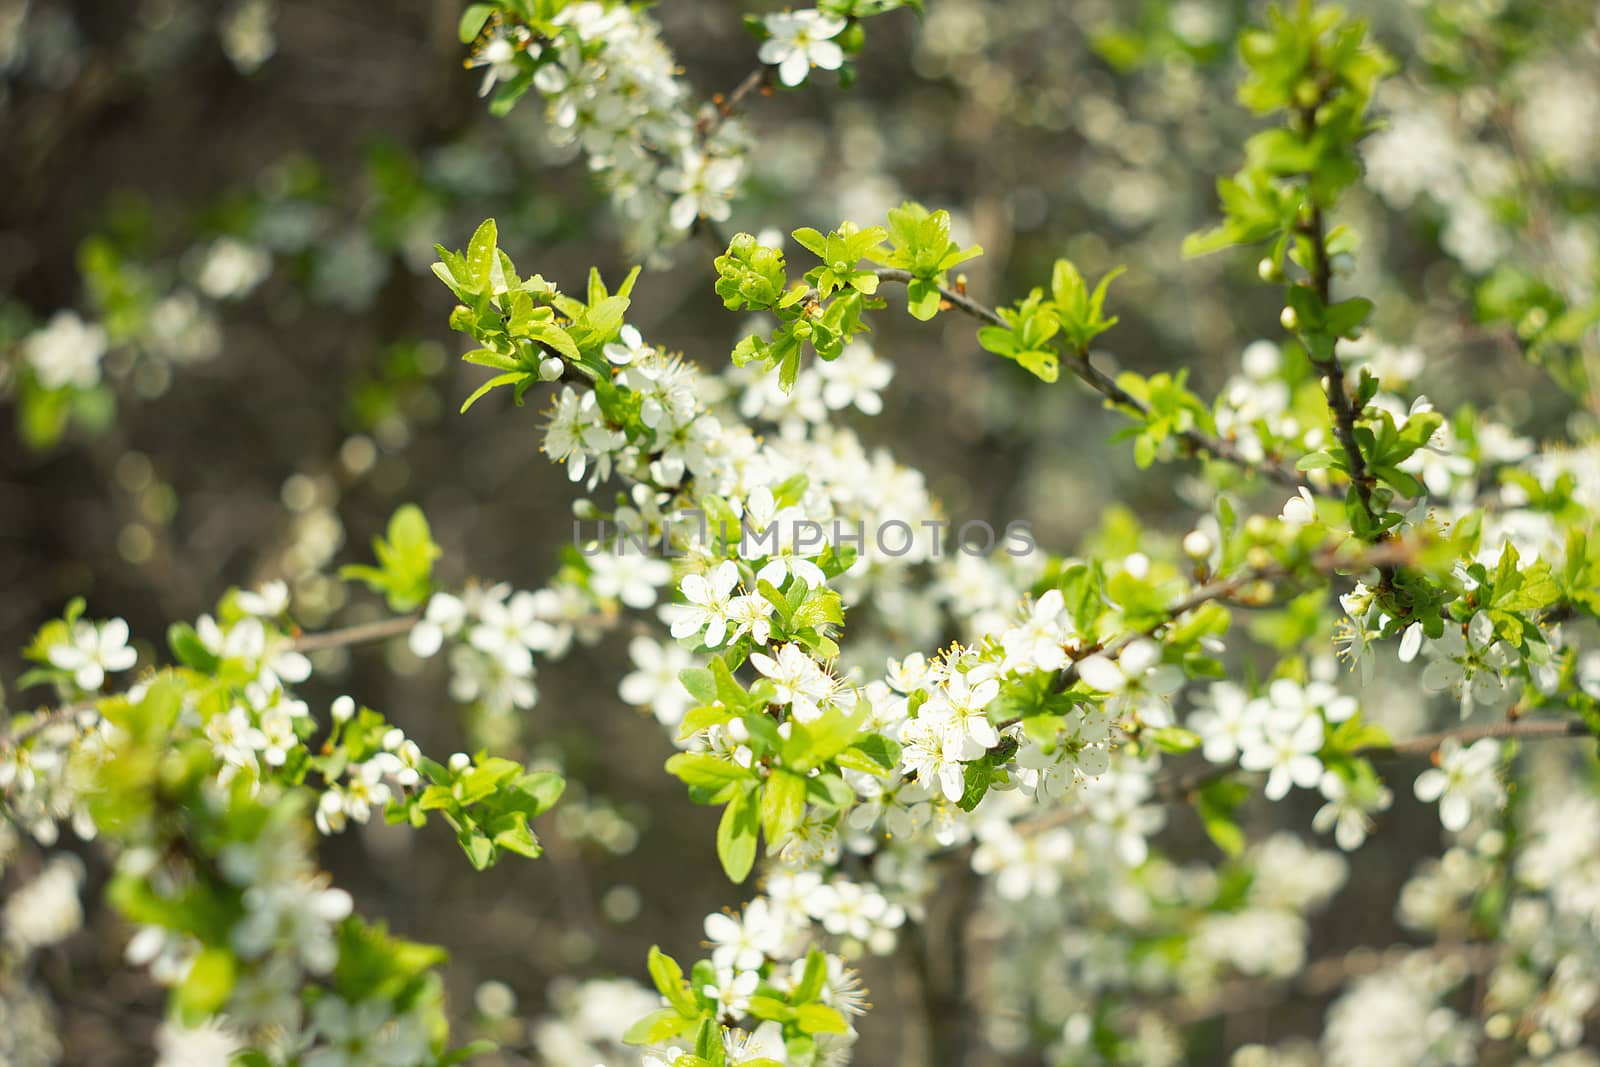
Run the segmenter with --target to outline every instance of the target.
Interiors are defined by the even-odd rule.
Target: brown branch
[[[289,646],[298,652],[314,652],[369,643],[404,635],[416,624],[420,616],[414,613],[319,633],[298,635]],[[79,702],[41,711],[25,726],[13,732],[0,730],[0,749],[18,746],[58,725],[64,724],[80,714],[97,712],[94,702]]]
[[[81,714],[96,712],[95,705],[87,703],[78,703],[40,712],[23,728],[13,733],[0,731],[0,750],[10,747],[18,746],[58,725],[63,725]]]
[[[1595,739],[1586,725],[1578,720],[1526,719],[1481,726],[1467,727],[1404,739],[1385,745],[1364,746],[1349,754],[1377,759],[1427,757],[1448,740],[1469,743],[1486,738],[1525,740],[1565,739],[1572,738]],[[1234,764],[1206,767],[1184,775],[1176,775],[1159,780],[1154,784],[1153,799],[1161,804],[1189,801],[1199,790],[1238,771]],[[1078,808],[1060,808],[1019,820],[1016,830],[1023,835],[1034,834],[1072,822],[1079,812]]]
[[[420,618],[418,613],[409,614],[324,632],[298,635],[293,641],[291,647],[298,652],[313,652],[374,642],[405,635],[416,625]]]
[[[1428,757],[1447,740],[1469,743],[1486,738],[1532,740],[1571,738],[1589,738],[1593,736],[1585,724],[1578,720],[1522,719],[1482,726],[1466,727],[1404,739],[1385,745],[1370,745],[1355,750],[1350,754],[1378,759]],[[1201,788],[1237,770],[1229,764],[1194,772],[1184,777],[1167,779],[1156,784],[1155,796],[1163,802],[1186,800]]]
[[[1447,740],[1469,743],[1486,738],[1532,740],[1579,737],[1592,738],[1592,734],[1586,724],[1577,719],[1519,719],[1481,726],[1463,728],[1410,738],[1387,745],[1377,745],[1358,750],[1356,754],[1379,757],[1412,757],[1429,755]]]
[[[1165,615],[1158,621],[1142,628],[1129,631],[1113,639],[1073,650],[1070,654],[1073,661],[1060,673],[1060,689],[1070,686],[1076,677],[1078,661],[1098,653],[1112,658],[1135,640],[1150,637],[1182,616],[1208,603],[1238,600],[1249,587],[1258,583],[1280,581],[1294,577],[1296,571],[1281,564],[1273,564],[1265,567],[1252,568],[1230,577],[1200,585],[1168,605]],[[1392,541],[1355,557],[1340,553],[1337,549],[1325,550],[1310,561],[1310,569],[1320,574],[1330,574],[1341,568],[1359,568],[1388,565],[1410,556],[1415,546],[1406,542]],[[1013,718],[997,724],[1002,728],[1014,725],[1021,720]],[[1247,606],[1259,606],[1253,601],[1246,601]]]
[[[1329,495],[1326,491],[1308,483],[1292,467],[1279,462],[1251,460],[1245,457],[1231,441],[1196,429],[1189,429],[1176,434],[1194,451],[1258,473],[1275,482],[1296,489],[1303,487],[1315,493]],[[1113,378],[1093,365],[1086,352],[1066,351],[1065,364],[1074,375],[1113,404],[1143,416],[1148,414],[1148,407],[1117,384]],[[938,290],[943,301],[955,309],[983,323],[1004,328],[1008,325],[998,312],[960,292],[939,285]],[[904,285],[913,280],[913,275],[904,269],[884,268],[873,271],[881,281]]]
[[[695,129],[702,142],[714,135],[724,122],[738,114],[747,99],[756,92],[765,90],[770,67],[762,66],[753,70],[727,95],[716,93],[711,100],[715,112],[701,118],[696,124]]]
[[[1337,356],[1337,338],[1330,338],[1328,359],[1318,360],[1307,352],[1313,366],[1323,377],[1324,390],[1334,421],[1334,430],[1347,459],[1349,477],[1369,518],[1376,520],[1377,515],[1372,500],[1373,477],[1367,468],[1365,457],[1355,437],[1357,413],[1348,394],[1343,367]],[[1327,252],[1324,217],[1320,208],[1312,210],[1310,222],[1303,230],[1313,245],[1313,262],[1311,268],[1312,286],[1324,308],[1331,304],[1332,269]],[[1377,539],[1382,540],[1384,535],[1380,533]]]
[[[1305,345],[1308,359],[1322,377],[1324,391],[1333,419],[1335,435],[1345,453],[1349,480],[1370,523],[1376,524],[1378,513],[1373,504],[1374,480],[1355,435],[1358,412],[1352,403],[1346,387],[1344,369],[1337,355],[1337,337],[1329,337],[1326,359],[1317,359],[1310,344]],[[1325,219],[1321,205],[1313,205],[1310,215],[1298,229],[1312,244],[1312,262],[1309,268],[1310,284],[1323,308],[1332,304],[1332,269],[1327,247]],[[1306,140],[1310,140],[1316,133],[1318,104],[1299,110]],[[1393,567],[1380,568],[1380,591],[1392,590],[1396,573]],[[1370,539],[1375,542],[1387,540],[1388,531],[1380,530]]]

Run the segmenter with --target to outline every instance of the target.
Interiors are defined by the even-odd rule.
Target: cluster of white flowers
[[[58,943],[77,931],[82,926],[83,912],[79,896],[83,875],[82,865],[75,857],[63,856],[51,859],[39,874],[9,895],[0,911],[0,933],[11,950],[23,956],[37,949]]]
[[[408,637],[411,651],[420,658],[430,658],[449,645],[452,699],[477,706],[493,717],[505,717],[537,705],[536,655],[558,658],[566,653],[574,638],[592,640],[592,629],[582,622],[588,610],[583,598],[554,588],[535,591],[514,591],[510,585],[503,583],[490,586],[469,585],[459,594],[435,593]]]
[[[95,712],[88,710],[44,727],[27,746],[9,745],[0,749],[0,791],[16,824],[41,846],[48,847],[59,842],[62,825],[68,825],[81,840],[93,840],[95,828],[84,801],[92,788],[93,774],[106,749],[106,726]]]
[[[1509,197],[1526,194],[1527,168],[1535,164],[1579,181],[1592,178],[1598,156],[1586,139],[1567,136],[1566,132],[1594,119],[1595,79],[1591,73],[1563,64],[1534,63],[1517,71],[1517,101],[1500,111],[1485,106],[1485,93],[1434,93],[1405,82],[1387,83],[1381,95],[1390,113],[1386,128],[1362,143],[1368,184],[1391,205],[1404,209],[1423,198],[1442,219],[1441,246],[1470,272],[1485,273],[1516,255],[1519,236],[1498,206]],[[1592,299],[1592,283],[1587,272],[1594,253],[1594,229],[1576,214],[1554,219],[1552,230],[1538,234],[1541,258],[1553,260],[1549,275],[1571,300]]]
[[[623,1035],[631,1022],[657,1009],[661,1002],[658,993],[626,979],[591,979],[583,982],[559,980],[553,984],[548,996],[553,1012],[534,1021],[530,1029],[531,1041],[542,1062],[552,1067],[592,1067],[596,1064],[621,1061],[632,1053],[623,1043]]]
[[[1456,831],[1464,830],[1474,816],[1493,814],[1505,801],[1505,790],[1500,778],[1500,743],[1492,738],[1484,738],[1465,746],[1455,739],[1447,739],[1440,747],[1438,765],[1422,772],[1415,781],[1414,791],[1418,799],[1426,803],[1439,802],[1441,822],[1446,829]]]
[[[630,247],[650,256],[682,239],[702,216],[716,222],[727,219],[745,167],[746,143],[735,119],[702,122],[673,57],[660,38],[657,23],[640,7],[584,1],[566,6],[554,17],[562,32],[553,41],[534,40],[524,29],[498,26],[489,31],[470,65],[485,68],[484,91],[519,74],[518,54],[534,62],[532,83],[545,100],[549,139],[560,150],[585,153],[590,167],[608,192]]]
[[[1471,1023],[1443,1002],[1463,977],[1457,968],[1430,960],[1425,953],[1417,953],[1397,966],[1357,979],[1329,1010],[1324,1040],[1327,1067],[1466,1067],[1477,1062],[1477,1036]]]
[[[852,407],[869,416],[882,413],[882,392],[893,379],[893,365],[878,357],[871,345],[859,339],[848,344],[837,358],[831,361],[818,360],[802,368],[790,390],[784,391],[776,377],[755,364],[732,368],[722,376],[733,387],[741,389],[736,408],[742,419],[775,424],[787,437],[803,436],[807,427],[826,423],[832,414]]]
[[[802,981],[814,922],[840,938],[847,947],[876,942],[883,952],[893,946],[893,930],[906,916],[873,888],[840,879],[825,884],[815,874],[774,874],[767,893],[752,900],[737,915],[719,911],[706,917],[704,925],[712,977],[698,992],[719,1004],[725,1016],[744,1016],[759,985],[766,985],[782,994]],[[637,1054],[623,1045],[622,1033],[633,1020],[648,1014],[663,1003],[657,993],[625,980],[597,979],[581,982],[558,981],[549,994],[554,1012],[535,1021],[531,1028],[532,1043],[543,1061],[555,1067],[584,1067]],[[845,956],[828,953],[819,1001],[850,1019],[866,1012],[865,991]],[[728,1062],[736,1065],[762,1056],[789,1063],[780,1027],[767,1022],[752,1033],[734,1030],[723,1033]],[[853,1029],[844,1034],[818,1034],[815,1064],[845,1063],[857,1035]],[[687,1054],[680,1042],[667,1042],[644,1052],[645,1065],[670,1065]]]
[[[174,366],[212,359],[223,347],[216,305],[248,296],[271,273],[272,255],[265,247],[228,235],[189,248],[174,268],[119,263],[111,268],[127,274],[116,285],[136,293],[139,301],[131,308],[104,310],[105,322],[95,322],[74,310],[59,309],[41,326],[23,338],[18,348],[20,365],[31,372],[33,382],[41,392],[84,391],[130,378],[140,396],[153,397],[167,390]],[[190,282],[167,279],[173,273],[189,275]]]
[[[997,959],[1005,961],[981,976],[998,998],[989,1032],[999,1046],[1021,1048],[1028,1031],[1044,1027],[1059,1035],[1047,1063],[1092,1063],[1095,1027],[1110,1022],[1121,1033],[1138,1036],[1142,1062],[1180,1063],[1181,1035],[1170,1021],[1174,1002],[1203,1011],[1230,1009],[1219,981],[1229,974],[1270,978],[1292,976],[1303,964],[1310,933],[1309,914],[1325,908],[1346,879],[1346,865],[1337,855],[1309,849],[1293,836],[1279,833],[1247,851],[1228,874],[1202,864],[1179,866],[1157,854],[1130,865],[1095,841],[1071,851],[1058,840],[999,868],[995,889],[1004,905],[987,911],[998,930]],[[1152,959],[1138,947],[1159,941],[1174,949],[1165,964]],[[987,846],[993,830],[982,831]]]
[[[381,741],[382,750],[364,761],[345,764],[339,775],[327,778],[327,789],[319,796],[315,818],[316,827],[325,835],[341,832],[350,820],[365,825],[375,809],[381,811],[388,803],[395,789],[413,789],[421,782],[420,767],[422,756],[419,746],[395,726],[384,731]],[[354,700],[346,694],[334,700],[330,713],[336,728],[353,720],[357,710]]]
[[[690,644],[715,650],[748,638],[752,671],[770,683],[790,722],[811,723],[830,711],[865,708],[873,731],[900,745],[897,775],[844,772],[858,802],[838,824],[811,809],[771,858],[765,891],[739,914],[707,919],[717,980],[705,992],[737,1015],[761,980],[777,986],[821,937],[842,956],[892,950],[899,927],[921,918],[931,890],[930,856],[971,845],[970,864],[1000,899],[1022,906],[1014,932],[1023,943],[1040,930],[1034,904],[1085,894],[1065,915],[1117,915],[1129,899],[1158,899],[1172,879],[1197,915],[1184,928],[1187,965],[1173,981],[1187,991],[1201,974],[1291,975],[1304,963],[1305,913],[1322,905],[1344,876],[1338,860],[1273,840],[1251,851],[1248,898],[1223,903],[1223,885],[1171,869],[1150,845],[1166,821],[1154,788],[1161,761],[1156,746],[1125,744],[1123,734],[1176,729],[1183,673],[1155,638],[1136,636],[1106,645],[1084,642],[1058,588],[1022,598],[1038,571],[963,555],[944,560],[886,552],[867,538],[855,566],[829,579],[823,554],[685,541],[677,581],[682,603],[660,604],[675,567],[637,551],[599,551],[540,593],[478,587],[432,597],[409,636],[413,652],[428,657],[450,646],[454,696],[508,710],[532,705],[535,656],[555,657],[624,608],[658,613],[681,645],[638,636],[628,648],[637,670],[622,681],[625,701],[651,710],[674,734],[691,702],[677,675],[699,661]],[[739,374],[705,377],[629,332],[610,354],[624,387],[646,394],[648,437],[629,441],[572,389],[560,396],[548,451],[596,484],[620,472],[634,482],[611,513],[585,501],[587,513],[660,534],[702,494],[714,494],[756,532],[790,532],[803,520],[938,515],[918,475],[865,452],[852,434],[801,418],[772,439],[758,438],[730,407],[742,396]],[[1212,685],[1185,722],[1208,761],[1263,774],[1270,800],[1299,788],[1320,790],[1325,802],[1313,824],[1350,850],[1392,800],[1384,785],[1319,756],[1331,732],[1354,717],[1357,702],[1334,686],[1326,657],[1305,681],[1277,677],[1253,697],[1231,682]],[[307,676],[311,666],[274,624],[288,607],[280,587],[236,595],[231,623],[203,617],[195,629],[203,647],[252,676],[240,702],[204,725],[224,764],[254,774],[282,762],[307,714],[283,688]],[[915,655],[892,661],[882,676],[842,666],[792,640],[774,640],[774,604],[756,586],[842,593],[850,604],[904,605],[906,568],[936,562],[939,591],[922,602],[983,638],[930,659]],[[316,822],[325,833],[363,820],[417,780],[420,754],[398,729],[386,732],[380,754],[345,769],[323,794]],[[1493,741],[1446,747],[1415,788],[1453,831],[1498,808],[1504,795]],[[1458,632],[1463,648],[1410,631],[1400,655],[1460,668],[1469,691],[1478,666],[1500,680],[1519,664],[1476,619]],[[992,712],[1003,686],[1034,679],[1053,682],[1070,669],[1078,694],[1055,709],[1048,738]],[[410,1024],[372,1003],[331,1007],[305,1023],[334,1057],[348,1034],[371,1021],[409,1056]],[[676,740],[753,768],[753,755],[737,721]],[[1099,935],[1071,943],[1066,967],[1124,959],[1127,945]],[[184,947],[143,937],[138,955],[162,975],[182,975]],[[729,1031],[729,1054],[783,1056],[773,1024],[749,1035]],[[1062,1029],[1064,1049],[1077,1041],[1079,1009],[1055,1002],[1037,1009]],[[989,794],[970,816],[958,807],[976,763],[994,780]],[[1389,623],[1370,614],[1371,593],[1358,589],[1347,605],[1365,635]],[[1136,578],[1149,574],[1151,561],[1138,553],[1106,566]],[[837,873],[845,854],[865,857],[870,879]],[[862,1007],[854,978],[842,981],[839,1003]],[[102,648],[103,627],[85,623],[83,645]],[[1189,551],[1197,560],[1215,551],[1215,531]],[[350,722],[354,703],[342,697],[333,721]],[[677,1054],[666,1047],[648,1054],[670,1064]],[[863,469],[883,474],[863,490]],[[1059,809],[1040,823],[1040,803]],[[1152,1018],[1150,1040],[1167,1031]],[[841,1063],[853,1031],[836,1048]]]
[[[46,326],[29,337],[25,343],[24,350],[27,361],[44,390],[55,390],[71,387],[81,389],[93,388],[101,380],[101,362],[107,350],[107,338],[104,329],[97,325],[87,324],[74,311],[62,310],[55,313]]]
[[[1262,462],[1270,451],[1315,449],[1325,443],[1325,435],[1320,426],[1303,424],[1294,413],[1290,386],[1283,373],[1283,355],[1278,345],[1268,340],[1257,340],[1246,346],[1241,354],[1240,371],[1229,378],[1215,402],[1214,414],[1218,433],[1235,444],[1241,456],[1252,462]]]
[[[1292,788],[1319,789],[1327,803],[1318,812],[1312,825],[1319,831],[1333,830],[1340,847],[1352,851],[1364,841],[1374,815],[1387,809],[1393,798],[1380,782],[1349,778],[1323,764],[1319,757],[1329,730],[1356,714],[1356,701],[1325,680],[1315,679],[1305,683],[1281,677],[1270,682],[1262,695],[1253,698],[1233,682],[1219,682],[1210,686],[1185,724],[1199,736],[1205,759],[1221,765],[1236,761],[1242,769],[1266,773],[1265,795],[1274,801],[1284,798]]]
[[[1480,139],[1480,132],[1489,125],[1492,116],[1464,111],[1458,97],[1427,97],[1409,90],[1397,81],[1385,86],[1382,99],[1391,112],[1388,128],[1362,143],[1368,185],[1393,206],[1406,208],[1424,194],[1446,218],[1440,244],[1474,273],[1485,271],[1511,250],[1512,238],[1497,220],[1491,201],[1513,190],[1516,163],[1504,149]]]
[[[164,1039],[174,1057],[187,1046],[232,1040],[235,1048],[244,1045],[242,1035],[269,1035],[265,1047],[283,1054],[311,1045],[313,1033],[337,1042],[336,1035],[322,1033],[322,1013],[304,1019],[300,992],[306,975],[328,975],[339,959],[335,926],[352,913],[352,900],[345,891],[329,887],[325,876],[317,873],[307,851],[308,842],[295,824],[269,821],[255,842],[230,844],[219,857],[218,873],[242,892],[243,914],[229,932],[228,942],[243,963],[225,1021],[210,1035],[172,1031]],[[150,967],[152,975],[164,984],[179,985],[190,975],[201,946],[192,936],[152,926],[141,928],[128,945],[127,956],[131,963]],[[118,858],[119,871],[129,877],[147,877],[163,860],[145,850],[131,850]],[[158,879],[165,892],[180,895],[189,873],[165,871]]]

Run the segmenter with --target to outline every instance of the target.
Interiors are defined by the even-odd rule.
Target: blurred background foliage
[[[149,638],[207,609],[226,586],[285,577],[307,627],[376,616],[375,604],[349,606],[332,564],[357,559],[398,503],[420,503],[444,547],[445,584],[474,575],[536,588],[559,566],[573,488],[537,451],[536,412],[497,401],[454,414],[477,380],[446,327],[450,296],[429,274],[433,241],[457,247],[490,214],[518,263],[570,288],[594,265],[614,280],[631,266],[583,165],[548,147],[537,100],[491,119],[456,39],[457,6],[444,0],[0,0],[0,414],[0,649],[16,649],[73,594]],[[1214,177],[1234,170],[1252,120],[1233,102],[1234,34],[1262,5],[1214,0],[929,0],[927,15],[877,18],[853,88],[843,92],[825,78],[748,103],[755,173],[727,231],[875,222],[907,196],[954,213],[958,239],[987,251],[965,267],[968,287],[992,304],[1022,296],[1064,254],[1092,277],[1123,263],[1104,363],[1151,373],[1188,367],[1202,397],[1217,393],[1252,340],[1279,336],[1277,289],[1259,284],[1248,255],[1181,260],[1180,240],[1215,217]],[[1411,121],[1344,216],[1363,238],[1350,286],[1377,299],[1377,334],[1425,353],[1424,389],[1442,411],[1472,403],[1520,426],[1578,421],[1594,382],[1580,348],[1553,334],[1594,292],[1600,65],[1593,3],[1558,0],[1357,3],[1404,69],[1381,100]],[[625,632],[540,674],[541,703],[521,732],[525,754],[565,765],[574,785],[542,829],[552,860],[473,874],[446,835],[381,827],[325,844],[328,862],[365,911],[454,952],[452,1002],[468,1018],[480,982],[505,982],[528,1017],[562,1005],[561,976],[637,975],[650,942],[687,956],[703,914],[736,898],[711,861],[714,814],[688,808],[660,765],[671,746],[614,691]],[[1045,547],[1070,552],[1119,499],[1157,532],[1189,529],[1182,467],[1136,472],[1126,448],[1105,443],[1120,422],[1073,382],[1048,388],[978,348],[968,322],[948,315],[930,327],[887,315],[875,348],[899,370],[883,417],[861,423],[863,437],[919,464],[952,517],[1030,521]],[[101,938],[78,938],[43,959],[44,978],[59,999],[67,1063],[146,1064],[160,1000]],[[640,280],[629,319],[650,340],[716,367],[747,326],[712,294],[711,242],[691,241]],[[466,744],[440,670],[396,646],[352,652],[340,687],[386,713],[431,752]],[[1400,803],[1388,831],[1356,857],[1341,921],[1318,933],[1313,951],[1396,939],[1389,910],[1410,854],[1435,842],[1436,821]],[[755,63],[740,4],[706,0],[654,8],[691,84],[704,96],[733,89]],[[104,329],[109,350],[98,385],[51,391],[27,372],[20,352],[36,330],[74,325]],[[898,1063],[921,1013],[892,960],[868,965],[876,1013],[859,1049],[859,1063]],[[484,1021],[509,1046],[501,1061],[588,1065],[578,1019],[561,1032]],[[1320,1004],[1232,1015],[1217,1045],[1317,1031]],[[1453,139],[1455,173],[1428,137]],[[16,653],[0,653],[0,674],[16,677]],[[478,1005],[498,1014],[498,987]],[[1168,837],[1195,833],[1180,816]]]

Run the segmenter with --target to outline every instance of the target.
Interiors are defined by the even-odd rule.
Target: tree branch
[[[363,644],[405,635],[420,621],[420,613],[414,613],[323,632],[298,635],[293,641],[291,647],[298,652],[314,652]]]
[[[319,633],[302,634],[292,640],[290,647],[298,652],[313,652],[365,644],[400,636],[407,634],[420,618],[418,612]],[[84,701],[40,711],[25,727],[15,731],[0,731],[0,750],[20,745],[58,725],[64,724],[80,714],[97,712],[95,702]]]
[[[1465,727],[1399,740],[1386,745],[1373,745],[1357,749],[1350,754],[1378,759],[1423,757],[1430,755],[1446,741],[1453,740],[1465,744],[1486,738],[1532,740],[1594,737],[1581,720],[1555,719],[1523,719],[1481,726]],[[1162,802],[1185,800],[1201,788],[1237,770],[1233,765],[1221,765],[1157,783],[1155,795]]]
[[[1077,662],[1095,653],[1113,657],[1135,640],[1150,637],[1185,614],[1211,602],[1237,599],[1249,586],[1262,582],[1280,581],[1294,576],[1293,570],[1280,564],[1253,568],[1230,577],[1200,585],[1168,605],[1165,617],[1151,625],[1122,634],[1112,640],[1073,650],[1071,654],[1072,660],[1061,672],[1060,687],[1065,690],[1077,677]],[[1403,541],[1392,541],[1354,557],[1341,555],[1337,550],[1325,550],[1311,561],[1311,568],[1319,573],[1331,573],[1341,567],[1358,568],[1386,565],[1409,556],[1415,546]],[[1002,728],[1014,725],[1021,719],[1011,719],[998,724]]]
[[[696,123],[696,132],[703,143],[716,133],[725,122],[738,114],[746,100],[754,93],[766,90],[769,67],[761,66],[753,70],[727,95],[715,93],[710,100],[716,111],[703,117]]]
[[[1258,473],[1273,481],[1291,488],[1303,488],[1327,496],[1326,491],[1308,483],[1292,467],[1279,462],[1251,460],[1245,457],[1231,441],[1196,429],[1190,429],[1176,434],[1194,451]],[[1065,363],[1076,377],[1114,404],[1143,416],[1148,414],[1148,407],[1119,386],[1114,379],[1093,365],[1086,353],[1067,351]],[[1008,325],[997,311],[959,292],[939,285],[940,297],[953,308],[983,323],[1004,327]],[[913,274],[903,269],[884,268],[873,271],[881,281],[904,285],[913,280]]]

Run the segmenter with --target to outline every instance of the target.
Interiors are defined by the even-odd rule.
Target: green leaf
[[[814,228],[804,227],[793,231],[791,235],[796,242],[820,258],[826,258],[826,240],[822,234]]]
[[[1059,358],[1055,353],[1047,350],[1030,350],[1019,352],[1015,356],[1016,361],[1036,377],[1047,383],[1055,383],[1059,378]]]
[[[682,968],[673,958],[661,952],[658,946],[652,946],[648,954],[647,969],[655,986],[679,1014],[687,1018],[698,1018],[701,1013],[700,1005],[685,984]]]
[[[734,677],[726,660],[720,656],[711,660],[710,669],[714,679],[716,698],[732,709],[744,709],[750,705],[749,695]]]
[[[914,278],[907,285],[907,298],[908,312],[915,318],[921,321],[928,321],[935,317],[940,308],[942,297],[937,285],[930,281]]]
[[[805,811],[806,779],[797,774],[778,768],[773,768],[763,788],[760,809],[762,830],[766,838],[769,854],[774,854],[802,823]]]
[[[421,606],[432,592],[432,567],[442,551],[432,538],[425,516],[415,505],[407,504],[396,510],[389,522],[386,537],[376,538],[372,547],[379,566],[351,565],[341,568],[341,577],[363,581],[372,591],[384,594],[391,609],[400,612],[409,612]]]
[[[169,628],[167,633],[168,643],[175,657],[185,665],[205,673],[212,673],[220,662],[219,658],[204,646],[193,626],[187,623],[174,623]]]
[[[853,749],[864,754],[886,770],[892,770],[900,764],[900,745],[879,734],[870,734],[854,742]]]
[[[475,869],[481,871],[493,866],[496,856],[495,845],[486,834],[475,830],[465,829],[457,834],[458,843]]]
[[[495,9],[495,5],[490,3],[475,3],[468,6],[463,12],[458,24],[458,39],[463,44],[469,44],[477,38]]]
[[[833,759],[860,738],[862,724],[866,719],[866,708],[860,704],[851,712],[847,713],[837,708],[830,708],[812,722],[805,724],[795,723],[791,725],[791,735],[783,750],[786,765],[798,771],[808,771]]]
[[[1175,754],[1182,754],[1193,750],[1199,746],[1201,739],[1199,735],[1182,727],[1170,726],[1146,730],[1143,735],[1164,752]]]
[[[802,1032],[809,1034],[825,1033],[842,1034],[847,1032],[848,1026],[843,1016],[835,1009],[819,1003],[800,1004],[796,1009],[797,1024]]]
[[[551,322],[535,322],[528,325],[527,334],[531,339],[552,349],[564,358],[572,362],[581,362],[583,357],[578,347],[566,330]]]
[[[703,704],[709,704],[717,700],[716,678],[712,671],[704,668],[688,668],[679,672],[679,680],[687,691],[698,701]]]
[[[757,851],[758,821],[753,799],[754,783],[750,787],[736,791],[724,810],[717,834],[717,853],[723,868],[729,879],[735,883],[742,883],[748,876],[753,866]]]
[[[633,1023],[623,1034],[623,1043],[631,1045],[649,1045],[663,1043],[671,1039],[682,1037],[698,1029],[700,1018],[687,1019],[674,1008],[664,1008],[649,1014]]]
[[[805,966],[801,979],[796,985],[792,995],[795,1004],[804,1004],[816,1000],[820,995],[827,976],[827,956],[822,950],[814,948],[807,953]]]
[[[482,223],[473,234],[466,251],[466,268],[468,276],[474,286],[474,291],[481,294],[491,289],[491,274],[495,261],[497,230],[495,219],[489,218]]]
[[[986,759],[980,759],[964,764],[964,791],[957,803],[963,811],[970,812],[974,810],[986,794],[993,780],[993,765]]]
[[[533,832],[526,825],[525,817],[520,813],[515,813],[516,824],[496,832],[491,843],[497,848],[530,858],[537,858],[542,855],[542,848]]]
[[[540,814],[554,807],[564,792],[567,782],[558,774],[551,771],[535,771],[524,775],[516,782],[515,789],[530,801],[534,810],[526,812],[530,817]]]
[[[486,382],[473,392],[461,405],[459,413],[464,414],[480,399],[495,388],[510,384],[518,384],[535,376],[523,371],[517,371],[499,375]]]
[[[737,717],[737,713],[718,702],[701,705],[689,710],[679,724],[677,740],[684,741],[711,727],[724,724]]]
[[[176,993],[176,1006],[186,1020],[195,1022],[216,1014],[228,1000],[234,988],[237,972],[237,964],[233,954],[223,947],[210,946],[203,949],[195,956],[183,981]]]
[[[1196,797],[1196,810],[1209,837],[1224,852],[1230,856],[1238,856],[1243,850],[1245,842],[1243,833],[1234,817],[1235,811],[1250,794],[1250,788],[1242,783],[1223,778],[1206,785]]]
[[[666,760],[665,769],[690,786],[717,791],[732,782],[754,782],[754,772],[712,754],[684,752],[675,755]]]
[[[749,1005],[749,1013],[756,1018],[774,1020],[782,1022],[792,1021],[797,1014],[794,1008],[784,1002],[773,997],[756,995],[750,998]]]

